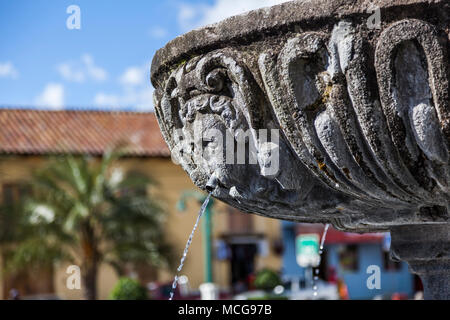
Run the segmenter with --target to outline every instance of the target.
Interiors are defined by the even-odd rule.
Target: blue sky
[[[79,108],[86,109],[112,109],[149,111],[153,109],[151,96],[153,91],[149,79],[149,72],[151,60],[156,50],[173,38],[194,28],[219,21],[229,16],[260,7],[268,6],[283,2],[283,0],[169,0],[163,1],[145,0],[1,0],[0,8],[0,107],[24,107],[46,109]],[[77,5],[80,9],[81,30],[71,30],[67,28],[66,21],[70,15],[66,11],[70,5]]]

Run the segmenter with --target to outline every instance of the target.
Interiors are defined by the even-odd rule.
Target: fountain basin
[[[352,1],[348,0],[330,1],[315,0],[290,2],[232,17],[220,23],[194,30],[173,40],[157,52],[152,63],[151,80],[155,88],[155,109],[161,130],[176,162],[180,163],[196,185],[205,190],[212,175],[217,183],[213,196],[245,212],[298,222],[331,223],[340,230],[359,232],[392,231],[393,256],[406,261],[428,283],[426,297],[449,299],[450,223],[450,174],[449,170],[450,118],[449,106],[450,2],[443,0]],[[443,285],[432,274],[447,274]]]

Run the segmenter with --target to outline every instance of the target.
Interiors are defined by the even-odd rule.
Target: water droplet
[[[330,226],[330,224],[326,224],[323,232],[320,245],[319,256],[319,267],[320,265],[321,257],[323,253],[326,236]],[[319,276],[320,271],[317,267],[314,271],[314,272],[316,276],[313,277],[313,294],[315,298],[318,294],[317,290],[318,290],[317,282],[319,279],[318,274]]]

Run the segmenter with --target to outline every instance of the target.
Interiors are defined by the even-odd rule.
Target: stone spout
[[[446,0],[337,0],[303,0],[290,2],[236,16],[214,25],[194,30],[173,40],[157,52],[152,63],[151,80],[155,88],[154,97],[156,113],[162,133],[173,155],[198,187],[212,192],[213,196],[245,212],[298,222],[331,223],[338,229],[353,232],[391,231],[393,242],[392,256],[408,262],[412,271],[420,275],[425,285],[426,297],[432,299],[449,299],[450,127],[449,94],[450,65],[450,2]]]
[[[207,183],[205,187],[205,189],[209,192],[213,192],[218,186],[219,180],[216,174],[217,173],[213,173]]]

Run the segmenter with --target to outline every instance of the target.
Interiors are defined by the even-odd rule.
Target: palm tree
[[[85,299],[93,300],[97,298],[97,280],[98,270],[101,263],[108,263],[113,266],[119,275],[123,275],[125,263],[145,263],[155,266],[168,266],[171,262],[171,249],[164,240],[163,223],[163,211],[158,202],[148,197],[147,188],[156,183],[140,172],[124,173],[114,166],[115,161],[122,155],[118,148],[105,153],[100,162],[86,156],[63,156],[51,162],[49,166],[34,174],[32,195],[26,203],[24,210],[26,218],[21,220],[20,227],[27,231],[19,240],[15,236],[16,243],[12,255],[8,260],[11,267],[20,269],[31,264],[44,264],[62,260],[76,263],[80,266]]]

